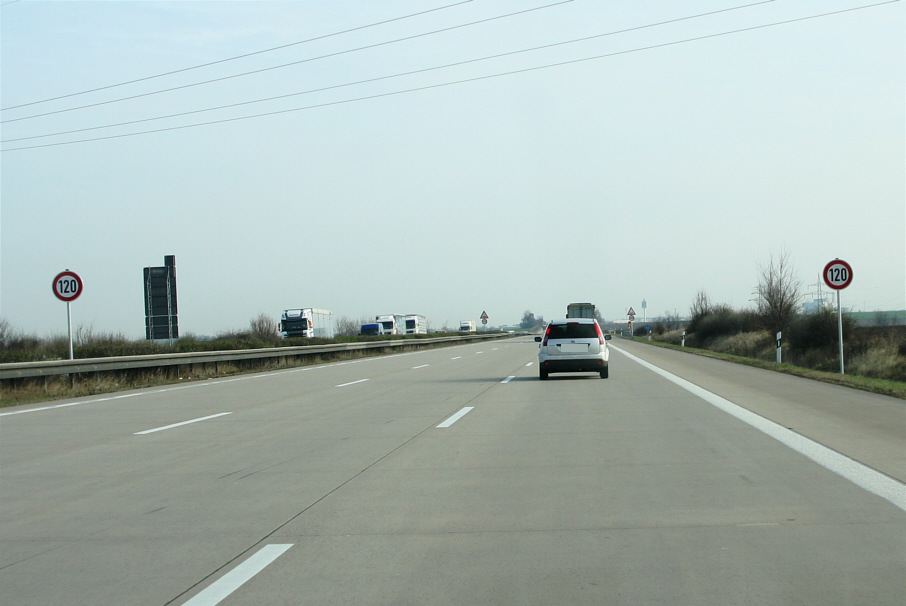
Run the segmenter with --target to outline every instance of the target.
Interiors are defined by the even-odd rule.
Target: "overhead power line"
[[[887,0],[872,4],[753,26],[641,47],[548,64],[423,86],[293,108],[192,124],[70,141],[11,148],[2,151],[6,152],[76,144],[188,129],[297,112],[382,98],[486,80],[586,62],[711,39],[842,14],[895,3],[902,0]]]
[[[12,119],[0,121],[0,124],[16,122],[89,108],[101,106],[190,88],[266,72],[342,55],[375,48],[438,34],[493,21],[503,19],[568,3],[575,0],[560,0],[551,4],[523,10],[423,33],[355,48],[345,50],[274,66],[169,88],[106,101],[99,102]],[[765,0],[770,2],[775,0]]]
[[[171,71],[87,90],[3,108],[0,111],[16,109],[111,89],[182,73],[246,58],[300,45],[396,22],[470,3],[474,0],[464,0],[459,2],[386,20],[352,28],[270,48],[244,54]]]
[[[755,3],[722,9],[614,31],[513,51],[431,67],[356,81],[266,98],[183,112],[111,124],[4,140],[0,143],[7,143],[51,137],[132,125],[239,107],[343,88],[429,72],[541,50],[642,30],[742,9],[773,2],[776,0],[762,0]]]

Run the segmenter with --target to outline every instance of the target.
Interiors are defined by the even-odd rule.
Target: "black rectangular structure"
[[[146,339],[149,340],[178,338],[178,317],[175,255],[164,256],[164,267],[145,267],[143,273],[144,283],[145,317]]]

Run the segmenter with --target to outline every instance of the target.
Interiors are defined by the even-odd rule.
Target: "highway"
[[[906,402],[618,339],[612,342],[609,380],[589,374],[537,376],[537,346],[528,336],[510,339],[0,410],[0,603],[12,605],[305,605],[626,604],[721,605],[740,604],[903,605],[906,578]]]

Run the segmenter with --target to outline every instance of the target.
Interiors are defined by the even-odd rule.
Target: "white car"
[[[597,372],[602,379],[608,378],[609,351],[606,341],[612,338],[610,334],[605,335],[595,319],[587,318],[567,318],[569,319],[553,320],[547,326],[542,337],[535,337],[535,341],[541,343],[538,354],[539,362],[539,378],[545,381],[550,373],[565,372]]]

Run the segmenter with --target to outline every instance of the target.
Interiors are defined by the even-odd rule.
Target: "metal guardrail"
[[[449,343],[508,337],[513,335],[504,333],[479,334],[421,339],[400,339],[339,344],[285,347],[207,352],[199,352],[78,359],[0,364],[0,380],[19,379],[88,373],[112,372],[178,366],[188,366],[278,358],[299,358],[316,355],[335,354],[384,349],[415,349],[425,346]]]

